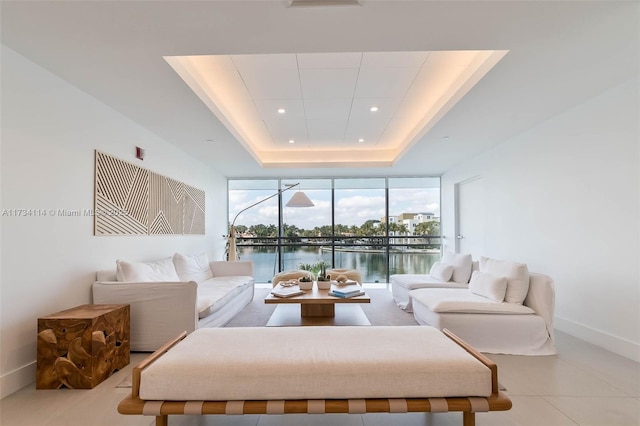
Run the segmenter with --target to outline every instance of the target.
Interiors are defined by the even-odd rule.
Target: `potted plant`
[[[309,290],[313,288],[313,276],[310,272],[309,274],[300,278],[299,279],[299,288],[302,290]]]
[[[321,260],[315,264],[318,266],[319,271],[317,276],[318,286],[319,289],[331,289],[331,283],[329,277],[327,276],[326,269],[328,265],[326,261]]]

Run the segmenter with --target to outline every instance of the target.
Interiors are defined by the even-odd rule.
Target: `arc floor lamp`
[[[228,252],[227,261],[237,261],[237,255],[235,233],[235,222],[240,214],[254,207],[301,184],[297,183],[295,184],[286,184],[286,188],[280,190],[274,194],[259,201],[243,209],[236,214],[229,228],[228,241]],[[286,204],[285,206],[297,208],[302,207],[311,207],[315,205],[313,203],[303,191],[297,191]]]

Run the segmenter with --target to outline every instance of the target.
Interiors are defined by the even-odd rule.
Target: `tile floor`
[[[557,332],[558,355],[545,357],[489,355],[498,364],[500,381],[513,401],[513,407],[510,411],[476,414],[477,426],[560,426],[569,425],[592,426],[640,426],[640,364],[584,342],[566,334]],[[92,390],[62,390],[36,391],[33,384],[0,401],[0,426],[59,426],[74,425],[89,426],[140,425],[149,426],[155,423],[153,418],[119,415],[116,410],[117,403],[129,393],[129,389],[116,387],[129,375],[132,366],[143,358],[145,354],[134,353],[131,364]],[[212,426],[216,425],[243,426],[389,426],[445,426],[462,424],[461,413],[435,414],[411,413],[405,414],[329,415],[169,416],[169,424],[173,426]]]

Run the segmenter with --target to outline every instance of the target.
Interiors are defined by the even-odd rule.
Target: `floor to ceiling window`
[[[261,201],[277,193],[280,185],[279,180],[228,180],[229,224],[236,218],[235,223],[237,241],[240,246],[236,248],[241,260],[254,260],[254,275],[257,282],[267,282],[279,269],[278,241],[280,201],[278,197],[273,197],[239,214],[245,208]]]
[[[403,273],[428,273],[433,263],[439,260],[441,247],[440,214],[440,178],[388,178],[388,199],[389,205],[388,228],[390,250],[389,255],[389,275]]]
[[[387,282],[387,261],[386,230],[384,223],[384,218],[386,214],[385,187],[385,178],[364,178],[358,179],[347,178],[334,180],[334,191],[335,201],[334,206],[336,243],[334,247],[334,264],[336,268],[355,269],[361,272],[363,279],[367,282]]]
[[[229,224],[236,218],[237,249],[240,259],[254,261],[256,282],[269,282],[278,271],[296,269],[303,265],[311,265],[321,260],[336,268],[358,269],[363,276],[364,281],[386,283],[390,274],[399,273],[428,273],[432,264],[440,258],[440,179],[431,177],[400,178],[382,178],[245,179],[232,179],[228,180],[229,202]],[[305,192],[315,206],[301,208],[287,207],[286,203],[297,190]],[[295,183],[299,185],[241,212],[245,208],[275,194]]]
[[[296,180],[283,180],[283,183],[300,183],[296,189],[283,193],[282,225],[283,239],[281,270],[299,269],[302,264],[311,265],[325,259],[331,265],[331,253],[330,249],[332,241],[332,220],[331,179],[298,179]],[[292,192],[299,190],[304,192],[315,206],[298,208],[286,206],[287,201],[293,196]]]

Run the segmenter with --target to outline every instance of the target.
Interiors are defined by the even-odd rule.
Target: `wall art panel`
[[[158,235],[205,234],[205,192],[186,184],[140,167],[95,150],[95,194],[94,217],[94,235]]]

